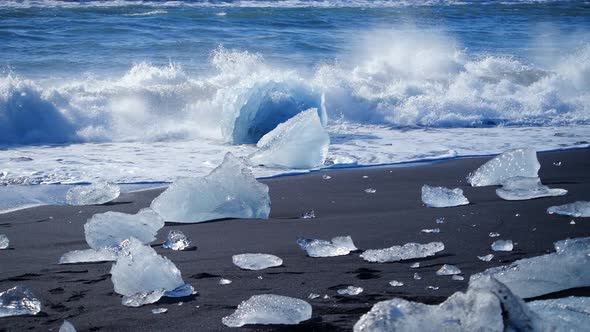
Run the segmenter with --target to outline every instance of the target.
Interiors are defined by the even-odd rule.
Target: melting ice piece
[[[436,228],[432,229],[422,229],[421,232],[424,233],[440,233],[440,228]]]
[[[156,290],[136,293],[132,295],[128,296],[124,296],[122,299],[122,304],[126,306],[133,307],[139,307],[143,305],[157,302],[160,298],[164,295],[165,291],[164,289],[158,289]]]
[[[310,211],[305,211],[305,212],[301,214],[300,218],[303,219],[312,219],[316,218],[315,211],[313,210],[308,210]]]
[[[59,264],[63,264],[86,263],[95,262],[116,261],[119,249],[118,247],[112,247],[108,248],[102,248],[97,250],[93,249],[80,250],[76,250],[68,252],[62,255],[59,260]]]
[[[283,260],[277,256],[268,254],[254,253],[256,254],[243,254],[235,255],[231,258],[234,264],[242,269],[251,270],[260,270],[272,267],[277,267],[283,265]]]
[[[76,332],[76,330],[72,323],[67,320],[64,320],[64,321],[60,328],[58,332]]]
[[[359,287],[352,286],[348,286],[347,288],[337,290],[337,293],[340,295],[350,295],[352,296],[357,295],[363,292],[364,290],[363,288]]]
[[[152,313],[155,314],[160,314],[165,313],[169,310],[166,308],[154,308],[156,309],[152,309]]]
[[[413,279],[417,280],[421,280],[422,278],[420,274],[418,273],[414,273],[413,278]]]
[[[350,236],[341,236],[339,237],[334,237],[331,241],[315,239],[298,238],[297,243],[302,249],[306,251],[308,256],[313,257],[330,257],[346,255],[353,251],[357,250]]]
[[[310,304],[305,301],[298,299],[289,297],[270,294],[265,294],[261,295],[255,295],[239,304],[235,312],[229,316],[222,318],[222,323],[229,327],[240,327],[249,324],[283,324],[294,325],[311,318],[312,312],[312,308]]]
[[[509,287],[517,295],[524,298],[534,297],[571,288],[590,286],[590,237],[584,238],[570,239],[553,243],[557,252],[540,256],[518,260],[509,265],[487,269],[488,270],[470,277],[476,279],[486,276],[492,276]]]
[[[279,125],[260,139],[257,144],[259,150],[250,157],[252,162],[260,165],[301,169],[312,168],[323,165],[326,159],[330,142],[329,136],[322,125],[317,109],[313,108],[296,115],[287,121]]]
[[[497,240],[492,243],[491,248],[494,251],[512,251],[514,247],[513,242],[510,240]]]
[[[567,190],[557,188],[553,189],[543,185],[538,177],[515,177],[504,180],[502,184],[502,188],[495,189],[498,196],[505,200],[525,200],[543,197],[560,196],[567,194]]]
[[[0,249],[7,249],[9,246],[9,240],[7,236],[3,234],[0,234]]]
[[[183,232],[175,230],[171,230],[168,235],[166,240],[162,246],[163,248],[175,250],[185,250],[191,247],[191,241]]]
[[[390,285],[394,287],[399,287],[404,286],[404,283],[399,281],[393,280],[389,282],[389,286]]]
[[[500,235],[499,233],[495,232],[490,232],[489,235],[489,237],[493,238],[495,237],[499,237]]]
[[[41,311],[41,303],[28,288],[21,286],[17,286],[0,293],[0,317],[4,317],[22,315],[35,315]]]
[[[98,182],[90,185],[80,186],[75,186],[68,190],[66,194],[66,202],[70,205],[95,205],[107,203],[119,197],[120,193],[120,189],[118,185],[105,182]]]
[[[411,263],[410,268],[419,268],[420,266],[420,262],[416,262],[412,264]]]
[[[221,164],[208,175],[200,178],[183,178],[176,181],[172,184],[160,195],[153,200],[151,207],[167,221],[182,222],[200,222],[210,220],[226,218],[258,218],[267,219],[270,212],[270,198],[268,192],[268,186],[257,181],[250,170],[237,158],[228,152]]]
[[[578,201],[576,202],[558,206],[552,206],[547,209],[547,213],[552,214],[556,214],[567,215],[575,217],[590,217],[590,201]]]
[[[376,193],[376,189],[372,188],[368,188],[364,190],[365,192],[371,194]]]
[[[146,300],[135,302],[140,305],[156,302],[161,296],[178,297],[191,295],[194,290],[190,285],[185,284],[177,267],[170,260],[157,254],[153,248],[144,245],[138,240],[134,238],[130,238],[122,243],[122,251],[119,255],[116,262],[111,269],[111,279],[114,285],[115,292],[124,296],[123,303],[127,302],[127,299],[136,297],[142,294],[150,294],[148,295],[139,297]]]
[[[432,256],[441,251],[444,250],[444,244],[441,242],[432,242],[427,244],[409,243],[402,246],[393,246],[389,248],[381,249],[374,249],[368,250],[361,254],[360,256],[367,261],[372,262],[379,262],[379,263],[400,261],[403,260],[427,257]]]
[[[538,162],[535,149],[530,148],[518,149],[508,151],[490,160],[481,166],[467,177],[468,182],[474,187],[481,186],[500,185],[509,178],[518,177],[538,177],[538,172],[540,168],[540,163]]]
[[[102,248],[115,247],[119,245],[123,240],[133,237],[145,244],[155,241],[158,230],[164,227],[164,221],[159,215],[149,208],[140,210],[136,215],[110,211],[108,212],[94,215],[88,220],[84,226],[86,240],[90,247],[97,250]]]
[[[494,256],[493,254],[487,254],[489,255],[481,256],[477,256],[479,260],[480,259],[482,261],[488,262],[492,260]]]
[[[225,285],[233,283],[232,282],[232,280],[223,278],[222,277],[219,281],[220,286],[221,285]]]
[[[532,301],[527,303],[528,307],[548,324],[557,328],[553,331],[582,331],[587,330],[590,322],[590,297],[569,297],[547,300]]]
[[[322,295],[314,293],[310,293],[308,296],[308,299],[315,299],[320,297]]]
[[[461,274],[461,270],[456,266],[454,265],[444,264],[440,269],[436,271],[436,274],[441,276],[446,275],[454,275]]]
[[[463,194],[463,190],[459,188],[451,189],[443,187],[431,187],[425,184],[422,188],[422,199],[423,203],[430,207],[440,208],[445,207],[450,207],[464,205],[470,204],[468,200]]]
[[[452,278],[452,280],[461,281],[465,280],[464,279],[464,277],[459,275],[453,275]]]

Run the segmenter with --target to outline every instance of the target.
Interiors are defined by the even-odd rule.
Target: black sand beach
[[[197,224],[168,224],[159,234],[154,246],[159,253],[170,258],[182,272],[184,280],[194,286],[199,295],[181,299],[163,299],[158,303],[137,308],[123,307],[120,296],[114,293],[109,274],[111,263],[66,265],[57,265],[58,258],[67,251],[87,248],[84,238],[83,225],[92,214],[110,211],[133,213],[148,205],[161,189],[123,195],[115,203],[101,206],[43,206],[0,215],[0,232],[9,236],[11,249],[0,251],[0,289],[5,290],[17,285],[29,286],[43,303],[42,312],[36,316],[0,318],[0,331],[57,331],[64,319],[70,320],[79,331],[210,331],[231,330],[221,324],[221,318],[232,313],[238,304],[252,295],[269,293],[306,299],[313,307],[313,319],[296,326],[251,326],[240,329],[247,331],[330,331],[351,330],[353,324],[378,301],[399,297],[427,303],[439,303],[454,292],[465,290],[470,275],[493,266],[503,265],[520,258],[540,255],[552,250],[552,242],[570,237],[590,236],[589,220],[545,214],[548,206],[590,199],[590,149],[562,152],[539,153],[541,180],[548,186],[568,189],[567,196],[522,201],[504,201],[495,195],[495,187],[473,188],[466,183],[465,176],[490,158],[471,158],[405,167],[385,167],[329,171],[264,180],[270,187],[272,210],[270,220],[226,220]],[[443,241],[447,249],[437,256],[419,260],[421,268],[410,269],[412,261],[385,264],[369,263],[358,257],[358,253],[334,258],[309,258],[295,243],[297,237],[328,239],[340,235],[350,235],[359,249],[381,248],[413,242]],[[438,209],[425,207],[420,200],[420,189],[423,184],[462,188],[471,202],[468,206]],[[231,263],[232,254],[258,252],[274,254],[284,259],[284,266],[260,271],[242,271]],[[168,230],[182,230],[198,247],[196,251],[177,252],[160,248]],[[480,261],[476,256],[491,253],[490,244],[496,239],[510,239],[517,243],[513,252],[497,253],[491,262]],[[456,281],[447,276],[436,276],[435,271],[444,263],[457,265],[464,273],[465,281]],[[364,292],[357,296],[338,296],[335,291],[349,285],[364,287]],[[573,294],[590,295],[589,289],[577,289],[551,295],[555,297]],[[317,219],[297,219],[301,212],[314,209]],[[169,308],[166,314],[153,315],[150,310],[160,307]],[[309,293],[328,294],[329,298],[307,299]],[[420,229],[441,228],[439,234],[424,234]],[[387,283],[392,280],[403,281],[404,287],[392,287]],[[234,282],[227,285],[218,285],[221,276]],[[496,231],[502,236],[492,239],[487,235]],[[366,188],[376,188],[375,194],[364,193]],[[445,224],[436,224],[435,219],[445,217]],[[423,277],[420,281],[412,278],[416,271]],[[329,174],[332,179],[322,179],[323,174]],[[440,287],[435,291],[426,286]]]

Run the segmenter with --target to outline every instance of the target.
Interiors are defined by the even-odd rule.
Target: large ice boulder
[[[347,255],[352,251],[358,250],[357,249],[350,236],[341,236],[337,237],[333,237],[331,241],[316,239],[298,238],[297,243],[302,249],[306,251],[307,255],[311,257],[331,257]]]
[[[68,190],[66,194],[66,202],[70,205],[95,205],[107,203],[119,197],[120,193],[120,187],[115,184],[104,182],[97,182],[97,183],[86,185],[75,186]]]
[[[451,207],[470,204],[468,200],[463,194],[463,190],[459,188],[451,189],[443,187],[431,187],[427,185],[423,185],[421,193],[421,196],[423,203],[430,207],[440,208],[445,207]]]
[[[4,317],[22,315],[35,315],[41,311],[41,303],[28,288],[21,286],[17,286],[0,293],[0,318]]]
[[[579,201],[575,202],[558,206],[552,206],[547,209],[547,213],[551,214],[555,214],[566,215],[574,217],[590,217],[590,201]]]
[[[280,124],[270,132],[262,137],[257,143],[258,151],[252,155],[250,159],[253,163],[266,166],[304,169],[317,167],[323,165],[327,156],[330,139],[328,134],[322,125],[317,109],[313,108],[298,114],[292,118],[285,122]]]
[[[567,190],[556,188],[550,188],[542,184],[538,177],[519,177],[521,176],[507,179],[502,184],[502,188],[496,189],[497,195],[503,199],[508,200],[525,200],[544,197],[557,196],[561,196],[567,194]]]
[[[474,187],[481,186],[500,185],[505,181],[510,178],[521,176],[522,177],[538,177],[538,172],[540,168],[540,164],[537,159],[536,151],[531,148],[523,148],[508,151],[490,160],[481,166],[467,177],[468,182]]]
[[[298,299],[289,297],[270,294],[265,294],[261,295],[255,295],[239,304],[237,309],[233,314],[222,319],[222,323],[229,327],[240,327],[249,324],[283,324],[294,325],[311,318],[312,312],[312,308],[310,304],[305,301]]]
[[[443,242],[432,242],[426,244],[412,243],[408,243],[401,246],[394,246],[383,249],[373,249],[367,250],[360,255],[360,257],[369,262],[380,262],[378,263],[393,262],[411,259],[422,258],[437,255],[435,254],[445,249]]]
[[[230,153],[226,153],[222,163],[205,177],[195,178],[182,178],[173,183],[151,203],[151,208],[159,214],[167,221],[191,223],[226,218],[256,218],[267,219],[270,212],[270,198],[268,192],[268,186],[257,181],[248,167]]]

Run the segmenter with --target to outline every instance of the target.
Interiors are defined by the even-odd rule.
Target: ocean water
[[[254,152],[258,137],[294,114],[311,107],[324,107],[329,117],[327,128],[332,142],[325,167],[349,167],[494,154],[516,147],[531,146],[539,150],[563,149],[590,146],[590,1],[387,1],[383,0],[167,1],[32,1],[0,1],[0,211],[31,204],[60,203],[67,184],[105,180],[127,184],[150,184],[171,181],[180,176],[202,176],[218,164],[228,150],[243,158]],[[308,170],[274,169],[254,166],[257,176],[270,176]]]

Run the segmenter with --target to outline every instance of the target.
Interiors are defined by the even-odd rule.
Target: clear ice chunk
[[[524,148],[522,149],[516,149],[508,151],[490,160],[481,166],[467,177],[467,181],[474,187],[481,186],[500,185],[508,179],[515,177],[538,177],[538,172],[540,168],[540,164],[537,159],[536,151],[531,148]]]
[[[200,222],[217,219],[228,218],[256,218],[267,219],[270,212],[270,198],[268,192],[268,186],[257,181],[248,167],[230,153],[228,153],[221,164],[205,177],[195,178],[182,178],[173,183],[151,203],[151,208],[161,215],[166,221],[181,222]]]
[[[457,275],[462,273],[460,269],[456,266],[454,265],[444,264],[440,269],[436,271],[436,274],[440,276],[453,275]]]
[[[470,204],[468,200],[463,194],[463,190],[459,188],[451,189],[443,187],[431,187],[425,184],[422,188],[422,199],[423,203],[430,207],[440,208],[445,207],[451,207]]]
[[[118,247],[112,247],[108,248],[101,248],[97,250],[94,249],[78,250],[71,251],[66,253],[61,256],[58,263],[61,264],[89,263],[93,262],[97,262],[116,261],[119,249]]]
[[[312,300],[320,297],[322,295],[315,293],[311,293],[307,296],[309,297],[307,298]]]
[[[0,317],[5,317],[23,315],[35,315],[41,311],[41,303],[28,288],[21,286],[17,286],[0,293]]]
[[[270,294],[263,294],[253,296],[239,304],[235,312],[229,316],[222,318],[222,323],[229,327],[239,327],[250,324],[283,324],[294,325],[311,318],[312,312],[312,308],[310,304],[305,301],[298,299],[289,297]]]
[[[338,289],[337,292],[340,295],[349,295],[354,296],[359,294],[363,292],[364,290],[363,288],[359,287],[352,286],[348,286],[347,288],[342,289]]]
[[[77,332],[74,326],[70,321],[66,320],[64,320],[58,332]]]
[[[389,282],[389,285],[393,287],[399,287],[404,286],[404,283],[399,281],[393,280]]]
[[[297,243],[302,249],[306,251],[308,256],[313,257],[331,257],[347,255],[352,251],[358,250],[357,249],[350,236],[342,236],[338,237],[334,237],[331,241],[315,239],[298,238]]]
[[[249,270],[260,270],[272,267],[277,267],[283,265],[283,260],[275,255],[256,253],[252,254],[248,253],[249,254],[240,254],[232,256],[232,260],[234,264],[242,269]]]
[[[177,250],[182,251],[191,248],[192,242],[183,232],[176,230],[171,230],[168,234],[167,239],[162,246],[164,248],[173,250]]]
[[[148,304],[154,303],[158,301],[164,295],[165,291],[164,289],[157,289],[157,290],[141,292],[137,293],[127,296],[123,296],[122,301],[123,306],[135,307],[139,307]]]
[[[0,250],[3,249],[7,249],[9,246],[10,241],[9,240],[7,236],[3,234],[0,234]]]
[[[314,219],[316,218],[315,211],[313,210],[308,210],[301,214],[300,218],[303,219]]]
[[[408,243],[402,246],[393,246],[389,248],[381,249],[371,249],[364,252],[359,256],[367,261],[372,262],[377,262],[381,263],[388,262],[393,262],[410,259],[421,258],[432,256],[441,251],[444,250],[444,244],[441,242],[432,242],[427,244],[412,243]]]
[[[160,314],[165,313],[169,310],[166,308],[156,308],[151,310],[151,312],[154,314]]]
[[[232,282],[232,280],[223,278],[222,277],[219,281],[220,286],[221,285],[225,285],[233,283]]]
[[[432,229],[422,229],[421,232],[424,233],[440,233],[440,228],[436,228]]]
[[[492,243],[491,248],[494,251],[512,251],[514,247],[513,242],[510,240],[497,240]]]
[[[504,180],[501,188],[496,189],[496,192],[499,197],[505,200],[527,200],[536,198],[556,196],[561,196],[567,194],[567,190],[556,188],[553,189],[543,185],[538,177],[515,177]]]
[[[75,186],[68,190],[66,194],[66,202],[70,205],[96,205],[110,202],[120,196],[120,187],[115,184],[104,182],[98,182],[90,185],[85,185]]]
[[[461,281],[465,280],[464,279],[464,277],[459,275],[453,275],[452,278],[452,280]]]
[[[551,214],[555,214],[566,215],[574,217],[590,217],[590,201],[576,201],[576,202],[558,206],[552,206],[547,209],[547,213]]]
[[[259,150],[250,157],[251,161],[256,164],[273,167],[280,167],[300,169],[305,169],[317,167],[323,165],[326,159],[330,142],[329,135],[322,125],[317,109],[313,108],[296,115],[285,122],[279,125],[260,139],[257,144]]]
[[[477,256],[479,260],[480,259],[482,261],[488,262],[492,260],[494,256],[493,254],[486,254],[488,255],[481,256]]]

